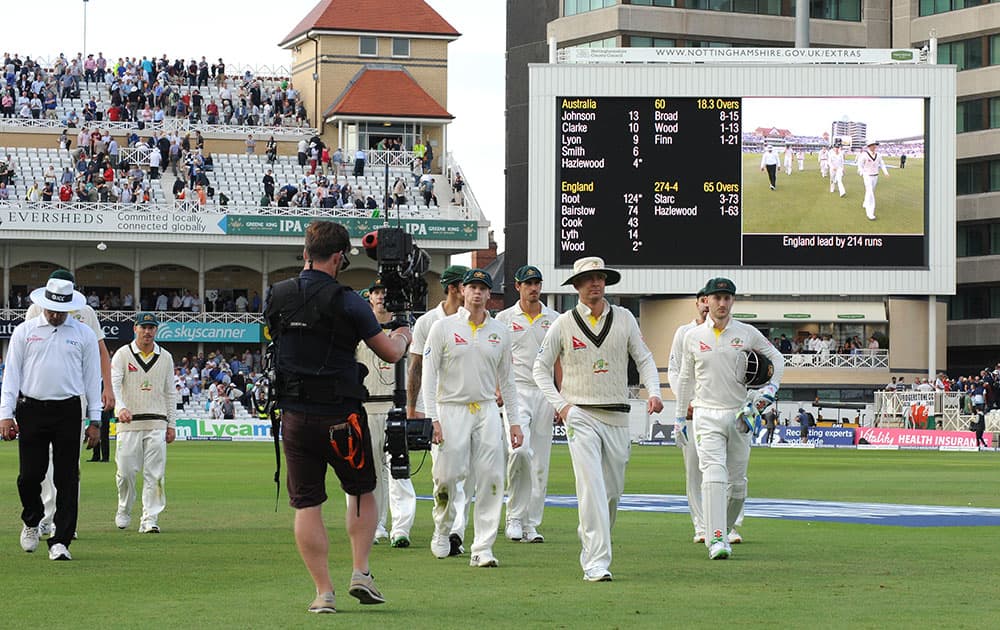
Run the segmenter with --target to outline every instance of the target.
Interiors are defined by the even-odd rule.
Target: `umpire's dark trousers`
[[[28,527],[38,527],[44,513],[41,497],[41,483],[47,471],[50,443],[52,447],[53,480],[57,495],[54,522],[56,535],[47,540],[49,547],[59,542],[69,547],[77,527],[79,491],[79,464],[81,441],[81,402],[79,396],[59,401],[43,401],[21,396],[15,411],[19,432],[18,442],[20,461],[17,485],[22,507],[22,520]]]

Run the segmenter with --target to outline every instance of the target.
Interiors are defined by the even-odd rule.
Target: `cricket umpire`
[[[576,483],[579,518],[578,532],[582,545],[580,557],[584,580],[592,582],[610,581],[613,577],[609,569],[612,560],[611,531],[615,520],[618,501],[624,491],[625,471],[630,449],[627,368],[629,355],[634,359],[648,392],[647,413],[659,413],[663,408],[657,368],[651,352],[644,342],[634,316],[627,309],[609,304],[604,296],[606,287],[620,281],[620,272],[607,268],[600,257],[584,257],[574,262],[573,273],[563,284],[572,284],[579,294],[579,302],[573,309],[560,315],[546,334],[533,367],[534,380],[566,424],[568,442]],[[552,378],[557,358],[562,366],[562,388],[557,390]]]
[[[751,445],[751,431],[755,416],[774,403],[783,370],[783,356],[754,326],[731,319],[736,287],[728,278],[712,278],[701,291],[707,297],[709,312],[705,322],[686,333],[681,352],[681,367],[678,384],[676,427],[687,423],[683,414],[690,404],[693,409],[693,431],[703,479],[702,499],[710,559],[726,559],[733,553],[725,534],[733,527],[743,507],[746,495],[746,477]],[[746,382],[747,364],[746,351],[754,351],[767,357],[773,366],[771,378],[761,389],[748,395]]]
[[[316,596],[308,610],[317,613],[335,613],[335,598],[328,565],[329,542],[320,507],[327,499],[325,480],[327,466],[332,466],[349,498],[345,524],[351,541],[353,568],[349,592],[363,604],[385,603],[370,573],[368,561],[376,526],[377,508],[374,496],[376,459],[373,454],[368,424],[362,404],[367,397],[362,370],[354,355],[357,344],[362,340],[383,360],[394,363],[403,357],[412,335],[406,326],[385,335],[368,304],[355,292],[336,281],[339,272],[347,268],[350,237],[345,227],[333,222],[315,220],[305,229],[304,268],[298,276],[272,285],[264,312],[274,344],[273,359],[276,372],[276,406],[281,409],[283,443],[287,466],[287,486],[291,505],[295,510],[295,538],[301,556],[316,586]]]
[[[41,497],[41,483],[47,469],[51,444],[57,500],[54,520],[56,532],[48,541],[50,560],[71,560],[69,547],[77,527],[79,492],[80,422],[81,396],[87,399],[89,424],[84,433],[91,448],[99,443],[101,416],[101,362],[96,335],[90,328],[68,315],[70,311],[79,310],[85,303],[85,297],[73,289],[73,281],[51,277],[45,286],[31,292],[31,300],[42,307],[43,313],[18,325],[12,333],[0,397],[0,436],[11,441],[20,434],[19,447],[20,464],[17,484],[22,506],[21,547],[27,552],[34,552],[39,540],[39,526],[44,509]]]

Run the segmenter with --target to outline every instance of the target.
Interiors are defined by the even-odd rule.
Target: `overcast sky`
[[[223,58],[227,64],[289,65],[290,53],[276,46],[315,5],[318,0],[279,0],[275,2],[247,2],[180,0],[152,3],[129,0],[47,0],[23,3],[10,0],[3,2],[3,51],[51,59],[61,52],[69,56],[84,51],[84,14],[86,10],[86,53],[104,52],[105,57],[150,56]],[[503,251],[504,178],[504,97],[505,3],[501,0],[426,0],[463,36],[449,45],[449,110],[456,118],[449,128],[448,141],[496,234]]]
[[[793,134],[803,136],[819,136],[831,130],[831,123],[836,120],[844,120],[866,123],[869,140],[883,140],[924,135],[924,98],[886,98],[882,97],[864,98],[754,98],[744,97],[743,102],[743,122],[745,131],[751,131],[759,127],[775,127],[789,130]]]

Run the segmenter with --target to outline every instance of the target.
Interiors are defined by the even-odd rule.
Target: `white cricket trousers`
[[[875,191],[878,181],[878,175],[863,175],[863,177],[865,188],[865,196],[863,205],[869,218],[875,218],[875,213],[876,202],[875,197]]]
[[[579,520],[578,533],[582,546],[580,562],[584,572],[608,571],[612,562],[611,530],[615,521],[618,502],[624,490],[625,471],[630,452],[629,426],[616,426],[605,423],[583,410],[573,406],[566,417],[567,439],[575,477]]]
[[[508,492],[507,517],[520,519],[524,525],[536,528],[541,524],[546,494],[552,439],[554,409],[537,387],[518,384],[519,406],[522,417],[521,429],[524,437],[522,446],[512,450],[507,440],[507,472]],[[505,428],[509,431],[506,414],[504,418]]]
[[[388,455],[385,451],[385,427],[388,411],[392,405],[386,402],[366,403],[368,423],[372,444],[373,455],[382,465],[375,465],[376,475],[376,485],[374,495],[378,511],[378,525],[385,528],[387,515],[391,515],[392,527],[390,538],[398,536],[409,536],[414,521],[416,508],[416,495],[411,479],[393,479],[390,472]],[[348,501],[351,497],[345,496]]]
[[[843,182],[843,177],[844,171],[843,167],[835,168],[837,167],[831,169],[830,176],[830,193],[834,192],[835,186],[839,191],[840,196],[844,196],[846,192]]]
[[[441,426],[442,442],[432,449],[433,463],[432,471],[434,504],[432,510],[435,526],[435,534],[445,536],[456,532],[457,521],[464,517],[465,505],[452,506],[452,500],[459,492],[459,484],[467,481],[464,489],[466,495],[471,495],[473,486],[475,491],[475,503],[473,512],[474,538],[471,548],[472,555],[491,550],[498,533],[503,498],[504,452],[502,430],[503,424],[495,401],[481,401],[472,405],[461,403],[438,403],[437,419]]]
[[[694,437],[693,426],[688,428],[689,436],[678,438],[684,443],[680,446],[685,468],[686,486],[686,495],[688,500],[689,510],[695,534],[701,536],[705,536],[705,528],[702,495],[702,473],[700,467],[700,462]]]
[[[117,467],[118,509],[119,513],[130,514],[136,498],[136,476],[141,470],[143,478],[141,527],[157,526],[159,514],[163,511],[166,502],[164,484],[166,457],[166,428],[153,430],[127,430],[118,432],[115,458]]]
[[[703,506],[706,529],[706,544],[710,544],[712,538],[724,537],[734,525],[743,508],[747,485],[746,478],[751,446],[751,434],[740,431],[736,419],[737,409],[712,409],[695,407],[693,420],[697,450],[703,479],[702,488]]]

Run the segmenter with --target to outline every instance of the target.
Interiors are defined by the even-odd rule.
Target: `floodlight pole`
[[[86,59],[87,49],[87,12],[88,0],[83,0],[83,58]]]
[[[796,0],[795,7],[796,7],[795,22],[795,48],[810,48],[809,33],[809,24],[810,4],[809,0]]]

